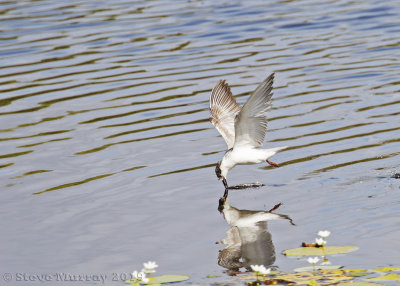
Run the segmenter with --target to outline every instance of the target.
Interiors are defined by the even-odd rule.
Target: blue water
[[[155,260],[158,264],[157,274],[184,274],[192,277],[188,283],[197,284],[232,281],[226,269],[217,264],[219,251],[227,246],[214,243],[223,239],[230,227],[218,209],[218,201],[224,190],[214,173],[214,165],[224,155],[225,143],[208,120],[210,91],[220,78],[228,81],[239,103],[243,104],[254,89],[269,73],[275,72],[273,107],[270,111],[265,147],[290,146],[270,159],[280,164],[280,169],[266,165],[238,166],[229,173],[228,181],[231,185],[258,182],[265,184],[262,188],[231,191],[228,204],[243,210],[267,210],[280,202],[284,203],[276,212],[292,217],[296,227],[284,220],[268,221],[268,228],[275,254],[273,266],[285,272],[308,265],[305,260],[286,257],[281,251],[313,241],[318,230],[327,229],[332,232],[327,245],[355,245],[360,249],[346,255],[330,257],[332,264],[353,268],[370,268],[398,265],[400,197],[400,181],[390,177],[400,170],[400,115],[399,46],[400,3],[396,1],[236,1],[232,2],[198,1],[74,1],[66,3],[51,1],[4,1],[0,3],[1,23],[0,49],[1,213],[0,263],[1,273],[12,273],[12,281],[6,285],[22,285],[16,274],[36,275],[64,273],[92,275],[91,281],[53,281],[52,285],[97,285],[93,275],[107,275],[106,285],[123,285],[119,278],[141,268],[144,261]]]

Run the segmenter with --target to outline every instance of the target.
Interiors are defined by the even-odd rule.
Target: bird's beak
[[[228,185],[226,180],[225,177],[222,177],[222,179],[225,189],[228,189]]]
[[[223,199],[226,200],[228,196],[229,190],[228,188],[225,188],[224,195],[223,194]]]

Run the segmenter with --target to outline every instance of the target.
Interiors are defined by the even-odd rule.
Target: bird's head
[[[222,178],[221,171],[220,164],[221,166],[221,162],[218,162],[215,168],[215,171],[216,175],[220,181]]]
[[[223,212],[226,200],[226,197],[221,197],[219,200],[218,210],[221,214]]]

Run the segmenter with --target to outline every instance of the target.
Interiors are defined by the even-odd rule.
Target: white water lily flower
[[[150,279],[146,278],[146,274],[143,272],[139,272],[135,270],[136,271],[133,271],[131,275],[132,275],[132,279],[136,281],[134,282],[141,281],[142,281],[146,283],[150,281],[148,280]]]
[[[152,273],[156,272],[155,271],[155,267],[156,268],[159,266],[155,263],[157,262],[151,261],[146,262],[148,263],[143,263],[144,267],[145,268],[141,270],[144,272],[149,274]]]
[[[307,263],[308,261],[309,263],[314,265],[315,264],[320,260],[318,257],[314,257],[314,258],[311,257],[307,259]]]
[[[316,238],[315,240],[317,245],[320,246],[324,246],[327,242],[322,238]]]
[[[259,272],[261,268],[263,265],[251,265],[251,268],[253,272]]]
[[[141,281],[145,282],[146,283],[150,282],[149,281],[149,279],[147,278],[145,273],[143,272],[139,272],[143,274],[142,275]]]
[[[270,268],[266,269],[264,265],[251,265],[251,268],[253,272],[256,272],[256,274],[267,275],[270,273],[271,269]]]
[[[136,279],[137,281],[138,277],[138,271],[134,270],[136,271],[134,271],[131,273],[132,277],[132,279]]]
[[[261,275],[266,275],[270,274],[271,270],[270,268],[266,269],[264,266],[264,269],[261,271],[260,272]]]
[[[330,235],[330,231],[326,230],[324,231],[319,231],[318,234],[320,236],[323,238],[325,238],[329,236]]]

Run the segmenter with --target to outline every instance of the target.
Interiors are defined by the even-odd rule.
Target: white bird
[[[219,201],[218,209],[223,215],[225,219],[231,227],[227,232],[227,238],[217,242],[229,245],[218,253],[218,264],[228,269],[236,271],[242,267],[246,267],[249,271],[252,265],[263,265],[268,267],[274,263],[276,258],[275,253],[275,249],[270,231],[268,229],[267,222],[271,220],[287,219],[292,225],[296,225],[288,215],[274,213],[274,210],[278,209],[281,204],[277,204],[270,211],[238,209],[230,205],[227,198],[222,197]]]
[[[236,101],[232,94],[229,86],[224,80],[220,80],[213,89],[210,98],[210,121],[220,133],[226,142],[228,148],[222,160],[218,162],[215,171],[218,178],[222,180],[226,190],[224,196],[227,196],[228,185],[226,180],[228,172],[235,166],[239,164],[254,164],[266,162],[278,168],[278,164],[267,160],[281,150],[287,148],[287,146],[267,149],[261,149],[267,130],[267,119],[264,114],[271,108],[272,86],[274,78],[274,72],[260,84],[249,98],[242,108]]]

